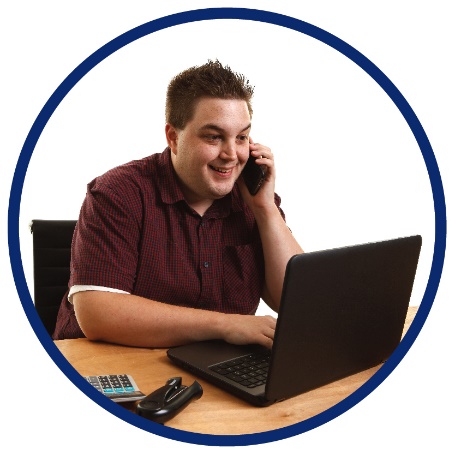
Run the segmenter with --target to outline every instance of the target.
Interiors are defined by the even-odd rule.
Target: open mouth
[[[228,169],[219,168],[211,165],[209,165],[210,168],[216,172],[220,174],[226,175],[230,175],[232,172],[232,168]]]

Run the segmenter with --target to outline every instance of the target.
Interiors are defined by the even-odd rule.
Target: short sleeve
[[[76,227],[72,245],[71,273],[69,285],[88,284],[119,289],[129,293],[133,290],[136,274],[138,258],[138,251],[141,237],[140,218],[141,208],[140,195],[134,185],[122,185],[121,195],[111,186],[95,180],[88,185],[86,197],[82,206],[79,219]]]

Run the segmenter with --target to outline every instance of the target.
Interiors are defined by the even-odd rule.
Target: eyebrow
[[[209,129],[214,130],[220,133],[224,133],[225,131],[224,129],[219,126],[215,124],[206,124],[199,129],[202,130],[200,131]],[[239,132],[241,133],[251,128],[251,123],[244,128]]]

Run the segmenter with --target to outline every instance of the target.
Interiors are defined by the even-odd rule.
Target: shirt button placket
[[[200,261],[202,274],[201,278],[202,282],[202,290],[200,300],[200,307],[203,308],[213,299],[213,286],[211,272],[211,262],[209,256],[211,252],[209,245],[210,241],[208,237],[209,233],[207,231],[208,226],[206,221],[201,221],[199,228],[199,235],[201,262]]]
[[[199,239],[202,256],[205,252],[206,248],[203,247],[206,242],[206,234],[205,232],[206,222],[202,220],[199,226]],[[202,267],[206,269],[210,268],[210,262],[206,260],[202,262]]]

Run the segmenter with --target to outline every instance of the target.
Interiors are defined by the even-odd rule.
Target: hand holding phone
[[[265,180],[267,169],[267,165],[260,165],[256,164],[256,157],[252,156],[250,151],[250,154],[246,164],[242,172],[243,179],[250,193],[250,194],[254,195],[258,192]]]

